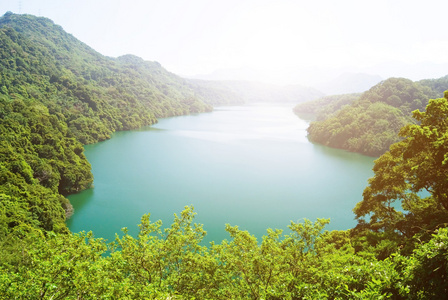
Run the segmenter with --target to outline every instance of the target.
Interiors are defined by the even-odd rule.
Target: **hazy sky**
[[[48,17],[67,31],[102,54],[115,57],[129,53],[137,55],[147,60],[158,61],[169,70],[180,75],[206,74],[221,69],[253,69],[256,75],[275,81],[285,80],[288,75],[302,70],[305,75],[316,67],[323,70],[340,68],[377,73],[382,76],[406,76],[412,79],[431,71],[423,68],[420,73],[404,68],[390,71],[384,66],[392,66],[391,62],[414,64],[426,62],[439,63],[448,63],[448,35],[446,15],[448,4],[446,0],[426,0],[422,1],[404,0],[306,0],[279,0],[273,1],[255,0],[57,0],[0,0],[0,14],[10,11],[17,13],[26,13]],[[448,68],[446,73],[436,74],[430,77],[437,77],[448,74]]]

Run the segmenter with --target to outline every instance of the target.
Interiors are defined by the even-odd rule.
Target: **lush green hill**
[[[117,130],[126,130],[154,123],[157,118],[209,110],[212,108],[198,99],[183,79],[165,70],[157,62],[146,62],[134,56],[126,56],[114,59],[103,56],[65,32],[50,20],[31,16],[9,14],[1,18],[0,25],[2,32],[2,85],[7,94],[21,92],[12,90],[21,86],[25,97],[29,96],[42,103],[49,108],[51,114],[56,115],[67,124],[79,140],[83,143],[91,143],[108,138],[111,133]]]
[[[201,91],[204,89],[218,91],[220,92],[215,99],[221,103],[224,102],[219,97],[223,95],[226,97],[228,102],[235,103],[251,103],[256,102],[279,103],[283,103],[287,102],[292,103],[298,103],[313,100],[323,96],[323,93],[313,88],[299,85],[291,85],[283,86],[251,81],[211,81],[195,79],[190,79],[193,88],[200,96],[205,94]]]
[[[190,85],[197,95],[206,99],[206,102],[215,105],[239,104],[243,104],[247,102],[242,95],[237,93],[219,81],[212,81],[196,79],[187,79]]]
[[[316,88],[324,92],[325,94],[330,95],[342,94],[351,93],[359,93],[363,92],[367,90],[381,81],[383,80],[379,75],[374,75],[362,73],[344,73],[328,81],[315,85]]]
[[[11,232],[19,223],[50,230],[67,231],[64,223],[66,215],[72,213],[71,206],[63,195],[79,191],[90,186],[92,179],[90,165],[85,158],[82,145],[108,139],[113,131],[133,129],[156,122],[156,118],[207,111],[212,107],[201,100],[183,79],[167,71],[156,62],[148,62],[134,56],[129,55],[114,59],[103,56],[64,31],[60,26],[45,18],[7,13],[0,20],[0,137],[1,165],[0,188],[2,214],[8,221],[0,224],[2,232]]]
[[[153,124],[157,118],[208,111],[212,110],[210,104],[240,103],[247,100],[247,94],[241,96],[243,88],[235,91],[218,84],[189,81],[167,71],[159,63],[146,61],[130,54],[117,58],[105,57],[66,32],[50,20],[29,15],[19,15],[7,13],[0,20],[0,103],[2,119],[0,120],[2,161],[2,180],[0,184],[0,192],[14,204],[20,203],[21,216],[27,223],[50,230],[65,231],[64,217],[72,212],[71,206],[63,196],[90,187],[92,180],[89,164],[83,154],[82,144],[88,144],[108,139],[112,133],[118,130],[127,130]],[[14,228],[17,222],[10,222],[6,231]],[[266,100],[270,95],[265,95],[260,101]]]
[[[390,78],[376,85],[369,90],[361,94],[357,100],[354,96],[337,96],[322,98],[315,103],[305,104],[295,107],[295,112],[299,113],[313,107],[317,108],[313,111],[319,115],[317,121],[311,123],[308,129],[309,137],[311,141],[332,147],[373,156],[378,156],[388,150],[390,145],[400,140],[398,133],[400,128],[413,121],[411,117],[411,111],[418,109],[423,110],[430,99],[437,97],[437,92],[428,85],[402,78]]]

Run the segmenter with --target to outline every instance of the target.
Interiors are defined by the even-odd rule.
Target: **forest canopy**
[[[390,78],[381,82],[359,96],[353,95],[341,95],[326,97],[310,102],[299,104],[293,109],[297,113],[305,113],[311,111],[317,113],[316,121],[311,123],[308,129],[309,139],[314,142],[328,146],[372,156],[378,156],[386,152],[392,144],[401,140],[398,135],[400,128],[409,123],[416,123],[411,117],[411,112],[417,109],[422,110],[427,106],[428,99],[435,98],[448,88],[447,77],[434,80],[424,80],[416,82],[403,78]],[[444,90],[440,91],[443,86]]]

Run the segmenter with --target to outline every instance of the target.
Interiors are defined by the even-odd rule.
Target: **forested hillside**
[[[171,226],[163,230],[161,221],[152,222],[149,214],[142,216],[139,235],[130,236],[126,229],[109,245],[102,240],[93,238],[92,234],[60,234],[27,226],[15,219],[17,229],[9,233],[3,231],[2,260],[0,264],[0,290],[5,299],[268,299],[445,299],[448,291],[448,198],[446,193],[448,178],[448,92],[445,98],[430,100],[426,111],[413,113],[420,125],[409,125],[400,130],[404,140],[396,144],[375,162],[374,170],[375,174],[364,191],[363,199],[354,209],[359,224],[356,228],[345,231],[323,231],[329,220],[321,219],[289,224],[290,233],[285,234],[280,230],[269,229],[261,241],[236,226],[226,225],[230,240],[203,246],[201,242],[206,233],[202,225],[194,223],[194,212],[191,206],[175,216]],[[0,220],[4,224],[8,224],[13,220],[7,215]],[[16,238],[15,244],[11,245],[11,236]]]
[[[325,96],[313,101],[309,101],[297,104],[293,109],[294,112],[299,115],[302,114],[312,114],[317,122],[328,118],[339,110],[343,107],[352,103],[356,100],[358,100],[361,94],[342,94],[340,95],[333,95]]]
[[[434,80],[415,82],[402,78],[390,78],[376,85],[369,90],[361,94],[357,100],[351,96],[332,96],[336,99],[326,98],[322,99],[315,103],[299,105],[294,109],[296,113],[307,111],[308,107],[316,107],[321,104],[325,105],[317,110],[318,118],[316,122],[312,122],[308,129],[309,137],[311,141],[332,147],[373,156],[378,156],[388,150],[390,145],[400,140],[398,133],[401,127],[413,121],[411,117],[411,111],[425,108],[428,99],[437,97],[443,87],[448,88],[443,82]]]
[[[66,32],[50,20],[45,18],[7,13],[0,20],[0,147],[1,154],[0,201],[0,231],[3,236],[25,224],[29,226],[57,232],[67,232],[64,219],[73,212],[65,195],[82,190],[90,186],[93,180],[89,164],[84,155],[82,145],[107,139],[115,131],[136,128],[156,122],[156,118],[207,111],[212,107],[199,99],[183,79],[165,70],[157,62],[147,62],[137,57],[129,55],[115,59],[104,57]]]
[[[11,14],[3,16],[0,21],[2,44],[1,54],[2,74],[2,93],[8,96],[29,98],[40,102],[49,108],[49,112],[65,122],[82,143],[90,143],[105,139],[114,131],[135,128],[155,122],[155,118],[208,110],[212,107],[203,104],[195,95],[182,78],[168,72],[155,62],[146,62],[134,56],[124,56],[117,59],[106,58],[68,34],[48,19]]]
[[[226,99],[232,103],[249,103],[256,102],[279,103],[289,102],[290,103],[297,103],[316,99],[324,95],[322,92],[313,88],[299,85],[291,85],[283,86],[251,81],[233,81],[229,80],[215,81],[211,81],[195,79],[188,79],[192,87],[197,93],[198,95],[211,96],[211,94],[207,94],[207,92],[212,91],[218,92],[216,99],[223,103],[220,97],[225,96]]]
[[[374,75],[362,73],[344,73],[326,82],[315,84],[315,87],[323,92],[328,95],[332,95],[348,93],[359,93],[363,92],[367,90],[381,81],[383,79],[378,75]]]

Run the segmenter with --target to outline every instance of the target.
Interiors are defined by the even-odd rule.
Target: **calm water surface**
[[[153,221],[160,219],[168,226],[172,223],[174,213],[180,213],[185,205],[193,205],[197,213],[196,222],[203,224],[207,234],[206,241],[228,239],[229,235],[224,230],[225,224],[238,225],[240,229],[247,230],[259,238],[266,233],[266,228],[277,228],[286,229],[291,220],[300,221],[304,219],[330,218],[331,222],[326,229],[348,229],[355,225],[352,209],[360,199],[368,178],[372,176],[373,158],[312,144],[306,138],[307,122],[296,117],[292,112],[292,105],[276,105],[258,104],[244,106],[216,108],[212,113],[161,119],[158,124],[135,131],[115,133],[110,140],[85,147],[85,153],[92,166],[94,177],[94,188],[69,197],[75,209],[75,215],[66,223],[73,232],[93,230],[95,236],[113,240],[114,234],[124,227],[128,227],[131,233],[136,233],[142,215],[149,212]]]

